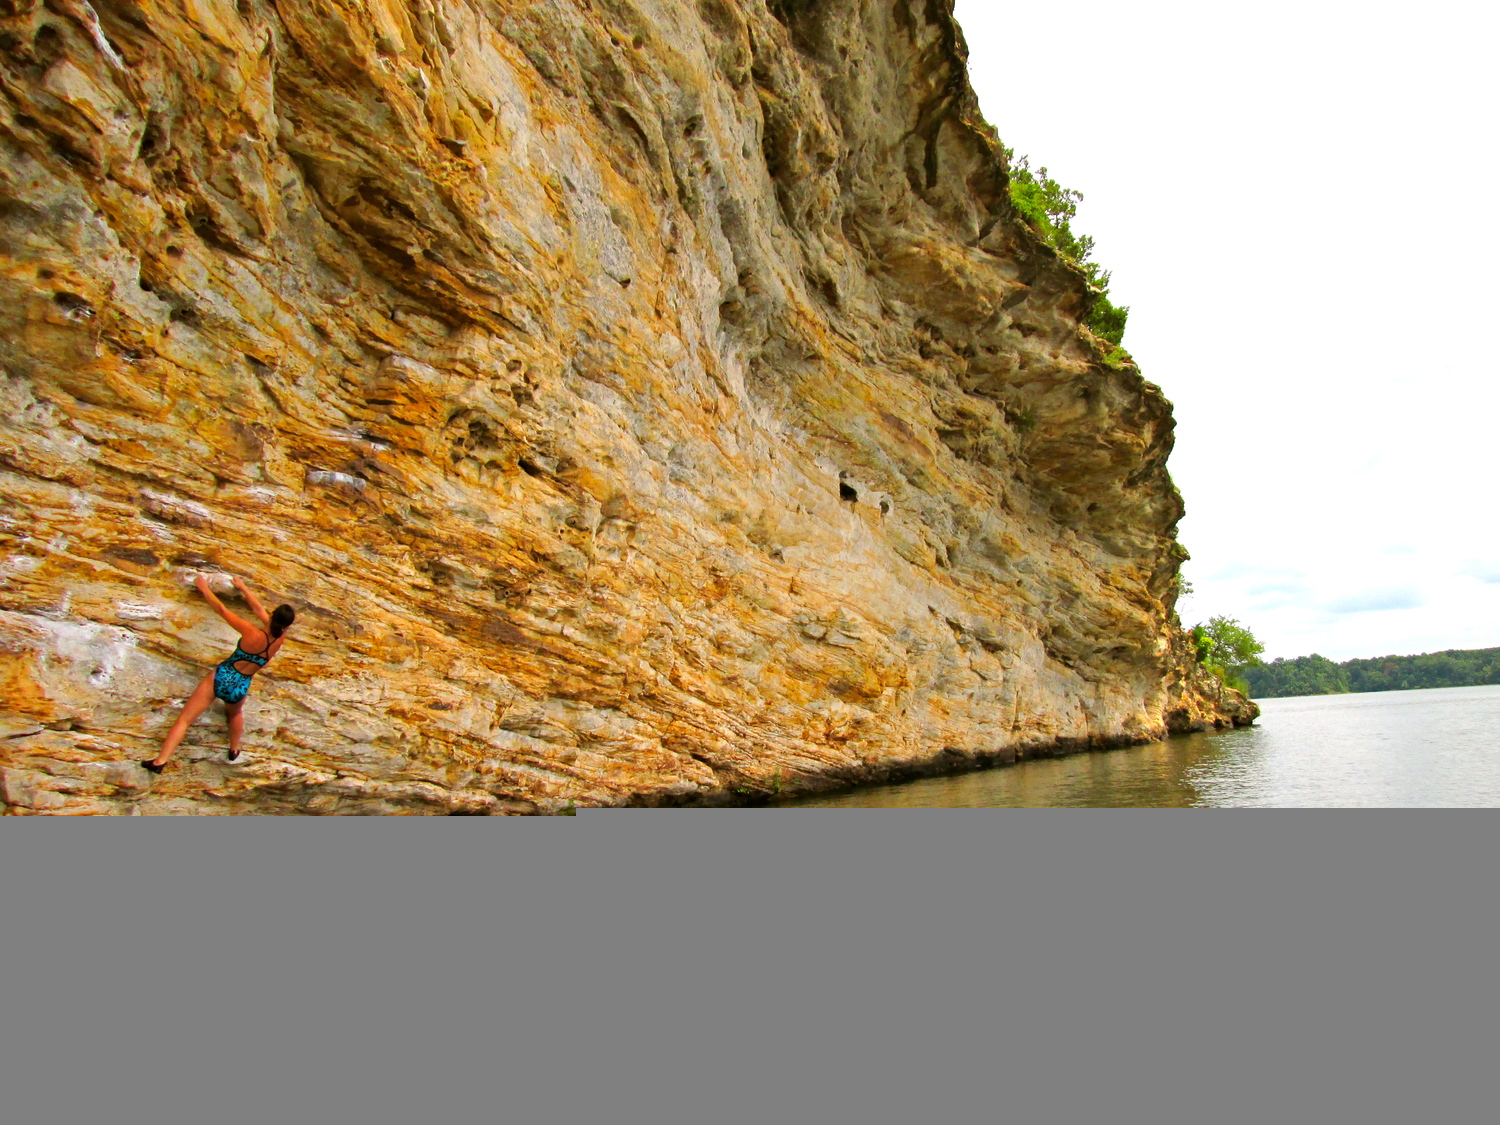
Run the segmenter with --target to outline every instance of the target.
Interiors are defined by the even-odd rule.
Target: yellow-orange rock
[[[945,2],[697,0],[250,0],[219,2],[0,0],[0,765],[4,806],[13,812],[523,812],[577,805],[723,800],[1124,741],[1252,718],[1254,707],[1198,673],[1174,620],[1179,499],[1163,467],[1173,439],[1169,403],[1130,366],[1111,367],[1085,328],[1085,282],[1010,210],[999,149],[966,84],[963,43]],[[247,765],[227,766],[218,711],[195,726],[174,767],[157,779],[131,763],[153,752],[177,705],[232,638],[184,579],[199,570],[234,572],[301,613],[291,642],[251,693]]]

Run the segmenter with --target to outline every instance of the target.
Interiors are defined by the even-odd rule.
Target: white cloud
[[[1500,561],[1474,563],[1465,570],[1466,574],[1486,583],[1495,583],[1500,584]]]
[[[1425,599],[1417,590],[1406,588],[1392,588],[1380,590],[1369,590],[1341,597],[1326,603],[1325,608],[1332,614],[1346,614],[1417,608],[1425,603]]]
[[[1259,564],[1242,560],[1236,560],[1215,570],[1206,576],[1209,581],[1232,581],[1244,578],[1295,580],[1300,581],[1304,576],[1302,571],[1292,568]]]

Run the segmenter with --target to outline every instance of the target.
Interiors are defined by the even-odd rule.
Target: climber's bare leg
[[[181,712],[163,741],[162,748],[152,761],[154,765],[162,765],[167,762],[183,738],[189,726],[211,706],[214,696],[214,676],[211,672],[203,678],[185,702]]]
[[[228,757],[232,763],[239,757],[243,731],[244,718],[243,714],[244,700],[237,704],[226,704],[225,709],[228,725],[230,747]]]

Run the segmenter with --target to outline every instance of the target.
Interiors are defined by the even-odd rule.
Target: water
[[[786,801],[785,805],[806,807],[1500,807],[1500,686],[1469,687],[1262,700],[1263,715],[1256,726],[1222,733],[1192,735],[1121,750],[1036,761],[964,775],[867,788],[833,796]]]

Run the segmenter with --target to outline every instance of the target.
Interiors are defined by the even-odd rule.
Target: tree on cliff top
[[[1266,648],[1254,635],[1235,618],[1216,615],[1206,623],[1195,626],[1192,631],[1197,648],[1198,660],[1228,685],[1248,694],[1249,686],[1246,676],[1249,671],[1262,665],[1259,656]]]
[[[1018,212],[1045,241],[1082,268],[1096,293],[1087,321],[1088,327],[1098,336],[1119,348],[1130,308],[1112,304],[1107,296],[1111,274],[1091,259],[1094,243],[1093,237],[1075,235],[1070,225],[1083,194],[1063,187],[1049,176],[1046,167],[1031,171],[1027,156],[1016,157],[1012,148],[1004,150],[1010,173],[1009,196]]]

